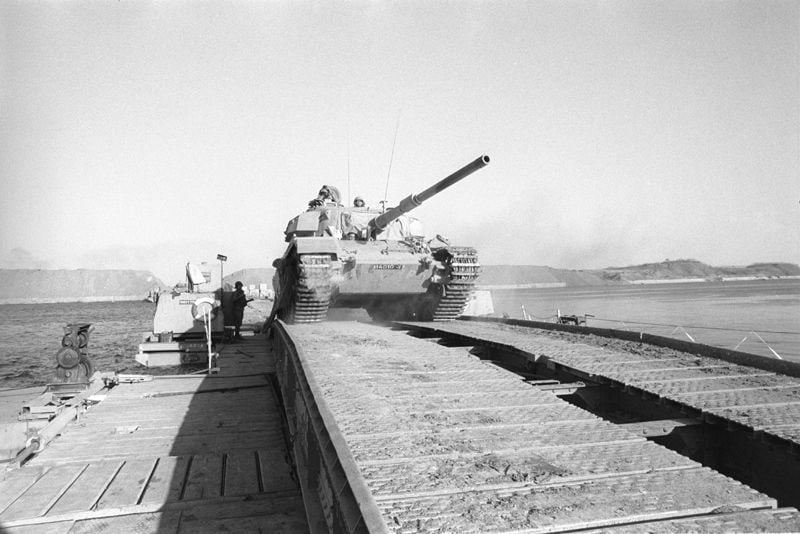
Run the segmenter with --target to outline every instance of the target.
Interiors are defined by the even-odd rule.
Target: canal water
[[[496,315],[505,313],[514,318],[523,318],[523,312],[533,320],[554,321],[559,311],[564,315],[593,316],[586,318],[589,326],[629,330],[673,337],[771,357],[779,357],[800,362],[800,279],[774,279],[767,280],[637,285],[574,288],[553,288],[491,291]]]
[[[492,292],[496,316],[505,313],[514,318],[522,318],[523,310],[532,320],[553,320],[559,310],[565,315],[592,315],[586,319],[590,326],[627,329],[694,340],[698,342],[774,357],[776,353],[783,358],[800,362],[800,280],[764,280],[762,281],[513,290],[496,290]],[[90,354],[98,370],[137,373],[146,371],[133,361],[143,334],[152,328],[153,303],[143,302],[104,302],[100,303],[72,303],[0,305],[0,390],[48,383],[54,370],[55,358],[67,323],[90,322],[94,328],[89,341]]]
[[[94,329],[89,338],[89,354],[97,370],[140,373],[144,370],[133,360],[144,333],[152,330],[154,303],[134,301],[122,302],[27,304],[0,305],[0,389],[4,389],[37,385],[49,382],[55,370],[55,356],[60,348],[65,326],[69,323],[91,323]]]

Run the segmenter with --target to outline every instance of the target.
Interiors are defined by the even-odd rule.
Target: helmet
[[[239,288],[243,287],[243,283],[240,281],[236,281],[235,283],[235,287],[238,288]]]

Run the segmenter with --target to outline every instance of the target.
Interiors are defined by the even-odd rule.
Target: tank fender
[[[294,245],[298,254],[333,254],[337,260],[341,253],[339,246],[338,239],[331,237],[303,237],[305,238],[296,239]]]

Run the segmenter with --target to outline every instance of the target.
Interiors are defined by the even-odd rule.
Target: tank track
[[[449,321],[458,318],[463,312],[474,290],[475,282],[481,271],[481,267],[478,262],[477,251],[470,247],[452,247],[448,249],[450,257],[446,264],[447,265],[449,282],[441,286],[441,294],[432,315],[432,321]]]
[[[325,321],[331,296],[331,258],[327,255],[302,254],[297,261],[296,278],[293,285],[293,293],[288,309],[284,311],[284,320],[291,323],[309,323]]]

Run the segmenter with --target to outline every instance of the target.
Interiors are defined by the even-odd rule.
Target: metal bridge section
[[[650,335],[656,345],[640,342],[638,335],[600,329],[485,319],[453,323],[432,329],[428,324],[405,324],[419,335],[439,336],[454,342],[482,347],[490,353],[509,355],[532,373],[570,380],[579,380],[589,386],[575,396],[587,405],[612,404],[613,410],[631,411],[641,423],[626,426],[651,437],[653,428],[663,427],[668,435],[675,419],[680,419],[682,425],[695,425],[690,429],[680,429],[661,442],[766,493],[791,506],[800,505],[800,486],[793,482],[800,476],[800,364]]]
[[[742,357],[730,361],[705,355],[703,345],[680,343],[694,348],[693,353],[675,351],[666,355],[647,350],[647,345],[643,344],[639,354],[580,344],[543,335],[530,327],[493,321],[463,321],[435,327],[422,323],[404,323],[406,327],[434,335],[454,338],[468,344],[492,346],[525,355],[531,363],[581,379],[622,389],[632,394],[652,397],[662,404],[672,403],[684,412],[713,423],[724,422],[732,428],[740,428],[781,445],[795,452],[800,452],[800,364],[741,353]]]
[[[750,531],[790,532],[800,530],[800,515],[795,508],[779,508],[776,500],[633,432],[625,425],[613,424],[558,397],[559,383],[527,379],[476,356],[473,346],[495,346],[556,372],[559,365],[589,378],[612,381],[646,395],[668,394],[680,399],[694,398],[713,416],[737,424],[743,419],[727,405],[733,380],[772,376],[777,388],[794,392],[787,376],[698,357],[687,363],[670,358],[649,366],[647,353],[640,358],[593,346],[562,341],[511,326],[457,321],[449,324],[404,324],[405,328],[448,339],[445,344],[372,324],[348,322],[288,326],[278,322],[272,331],[278,378],[287,420],[290,445],[313,530],[341,532],[567,532],[585,529],[620,532]],[[754,407],[760,393],[740,392],[758,422],[766,421],[768,411]],[[771,430],[790,426],[758,426],[784,440],[792,431],[780,433]],[[725,384],[706,396],[701,383]],[[790,399],[784,407],[791,420],[796,407]]]

